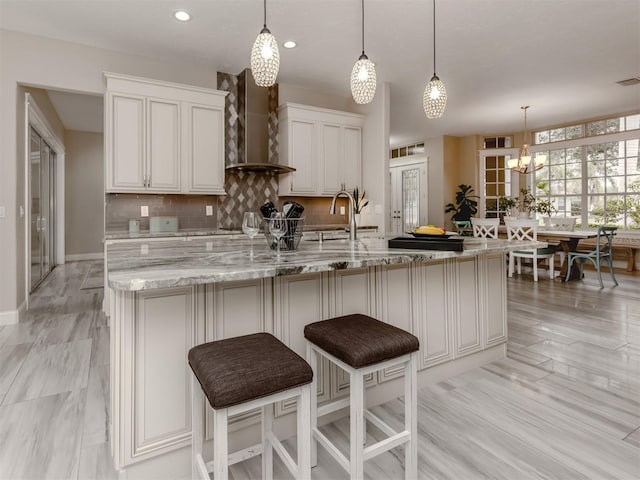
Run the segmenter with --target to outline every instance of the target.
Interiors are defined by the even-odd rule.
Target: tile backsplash
[[[336,216],[328,214],[331,198],[305,197],[278,197],[278,176],[271,173],[239,172],[227,172],[225,186],[226,196],[215,196],[166,194],[105,194],[105,220],[107,233],[124,231],[128,230],[129,219],[139,219],[141,232],[149,229],[149,218],[153,216],[178,216],[180,229],[240,229],[244,211],[259,211],[259,207],[268,201],[272,201],[280,210],[284,201],[296,201],[305,207],[305,222],[306,226],[317,225],[348,225],[348,216],[339,214],[339,206],[348,206],[347,200],[343,198],[338,199]],[[140,206],[149,207],[149,217],[140,216]],[[213,205],[213,216],[205,216],[207,205]]]

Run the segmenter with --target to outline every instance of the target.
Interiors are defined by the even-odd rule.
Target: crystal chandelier
[[[443,83],[436,74],[436,50],[435,15],[435,0],[433,0],[433,56],[434,72],[433,76],[426,86],[423,97],[423,106],[426,116],[431,119],[438,118],[442,116],[446,107],[447,97],[446,89]]]
[[[527,110],[529,105],[520,107],[524,112],[524,134],[523,143],[519,153],[518,158],[512,158],[508,160],[507,165],[512,171],[521,173],[522,174],[534,172],[544,167],[547,158],[546,154],[538,153],[534,159],[533,163],[531,162],[532,158],[527,141],[528,136],[527,133]]]
[[[253,44],[250,61],[252,74],[256,85],[263,87],[268,87],[275,84],[279,69],[280,57],[277,42],[275,38],[266,26],[266,0],[264,0],[264,23],[263,28]]]
[[[352,95],[356,103],[361,104],[366,104],[371,102],[375,96],[376,86],[376,73],[374,63],[369,60],[365,53],[364,44],[364,0],[362,0],[362,53],[352,70],[350,82]]]

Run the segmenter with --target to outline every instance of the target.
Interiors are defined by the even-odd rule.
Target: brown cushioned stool
[[[192,398],[192,425],[193,429],[192,446],[192,478],[209,479],[209,472],[213,471],[215,480],[227,479],[229,466],[262,453],[262,478],[271,479],[273,474],[273,451],[276,451],[296,479],[310,479],[310,402],[313,373],[308,363],[272,335],[264,332],[197,345],[188,352],[188,360],[193,373]],[[229,455],[227,441],[227,424],[229,416],[262,407],[262,443]],[[272,404],[290,398],[297,398],[297,465],[272,432],[273,415]],[[204,395],[208,400],[214,411],[213,462],[205,463],[202,454],[204,438]]]
[[[307,360],[315,373],[311,389],[315,392],[318,355],[325,357],[350,375],[350,397],[318,407],[316,394],[311,397],[311,463],[314,467],[317,462],[317,442],[350,474],[351,479],[363,479],[364,461],[405,443],[405,479],[417,479],[417,353],[420,343],[415,336],[403,330],[365,315],[354,314],[316,322],[305,326],[304,333],[307,346]],[[405,425],[403,431],[397,432],[365,408],[365,392],[364,379],[365,375],[391,367],[404,365],[405,395]],[[317,427],[318,418],[348,406],[350,407],[350,459],[346,458]],[[366,419],[388,435],[387,439],[365,447],[366,433]]]

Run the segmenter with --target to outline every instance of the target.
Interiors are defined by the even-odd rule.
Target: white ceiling
[[[391,84],[391,144],[396,146],[443,134],[503,133],[522,130],[521,105],[530,104],[529,124],[532,128],[640,109],[640,85],[624,88],[614,82],[640,76],[640,0],[437,0],[437,73],[447,87],[449,99],[444,118],[428,121],[422,111],[422,91],[432,72],[432,2],[428,0],[366,0],[366,54],[376,63],[378,80]],[[218,70],[236,73],[247,67],[251,45],[262,26],[262,2],[258,0],[0,0],[0,27],[100,47],[159,58],[179,58],[212,64]],[[280,43],[293,38],[300,45],[294,50],[281,49],[280,82],[313,87],[342,96],[349,96],[349,77],[352,66],[360,54],[360,0],[269,0],[267,24]],[[193,15],[190,23],[175,22],[171,12],[183,7]]]

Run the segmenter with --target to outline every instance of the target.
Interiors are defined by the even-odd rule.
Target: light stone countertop
[[[465,236],[463,252],[428,250],[388,249],[388,240],[394,236],[361,239],[353,243],[348,240],[335,240],[322,242],[302,240],[297,251],[282,251],[279,259],[274,251],[269,249],[262,235],[254,239],[253,257],[248,238],[193,239],[188,242],[176,239],[150,242],[124,242],[107,245],[107,265],[109,287],[115,290],[133,291],[269,277],[412,262],[479,255],[546,246],[545,242],[533,242],[477,239]]]
[[[151,232],[148,230],[144,230],[137,233],[131,233],[126,230],[118,230],[105,232],[104,241],[117,240],[132,240],[158,238],[189,237],[227,235],[243,235],[242,229],[217,229],[193,228],[191,229],[180,229],[175,232]],[[337,224],[331,225],[304,225],[304,232],[307,233],[322,231],[337,232],[345,232],[347,225]],[[357,231],[373,231],[377,230],[377,226],[359,226]]]

